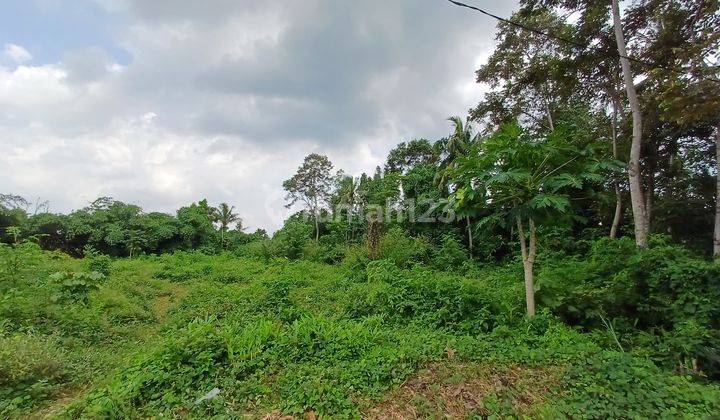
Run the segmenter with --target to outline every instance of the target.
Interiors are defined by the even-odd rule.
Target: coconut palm
[[[450,187],[448,180],[450,171],[456,168],[458,157],[465,156],[472,145],[477,142],[479,138],[479,134],[473,136],[472,128],[470,124],[464,123],[460,117],[456,116],[452,116],[447,119],[452,123],[453,132],[447,139],[443,146],[445,158],[441,160],[439,169],[435,177],[435,182],[438,187],[446,191]],[[468,248],[471,255],[473,250],[473,238],[471,224],[470,215],[465,215],[468,235]]]
[[[239,226],[242,222],[242,220],[238,214],[234,212],[235,208],[234,206],[230,206],[226,203],[221,203],[218,207],[213,209],[213,217],[214,221],[220,224],[221,242],[224,248],[225,244],[225,234],[229,228],[232,223],[237,223]]]

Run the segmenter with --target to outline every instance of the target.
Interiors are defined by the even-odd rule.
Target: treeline
[[[261,229],[249,235],[243,231],[241,218],[225,203],[213,208],[204,200],[178,209],[175,215],[157,212],[144,213],[139,206],[114,200],[108,197],[98,198],[85,208],[66,214],[47,213],[47,204],[34,205],[22,197],[4,193],[0,197],[0,239],[7,243],[16,243],[22,240],[34,241],[45,250],[61,250],[73,256],[83,256],[87,248],[115,257],[130,257],[144,253],[155,254],[180,250],[203,250],[214,252],[268,236]]]

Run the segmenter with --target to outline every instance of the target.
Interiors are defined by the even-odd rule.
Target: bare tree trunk
[[[315,239],[316,243],[319,242],[319,214],[316,213],[315,216],[315,233],[316,231]]]
[[[472,258],[473,250],[473,236],[472,232],[471,221],[469,216],[466,216],[466,221],[468,233],[469,252]]]
[[[525,288],[527,313],[529,317],[535,316],[534,279],[534,265],[536,253],[536,231],[534,221],[531,217],[529,220],[529,247],[526,243],[525,233],[523,223],[519,215],[517,218],[517,224],[523,262]]]
[[[634,222],[635,236],[637,246],[643,248],[648,247],[648,222],[643,195],[640,166],[642,134],[642,115],[629,61],[626,57],[628,56],[621,21],[618,0],[612,0],[612,11],[615,35],[619,54],[621,55],[620,61],[627,94],[632,113],[633,127],[633,133],[628,168],[629,185]]]
[[[617,142],[618,132],[618,107],[617,93],[613,85],[611,99],[613,116],[612,119],[612,145],[613,157],[616,161],[618,158],[618,146]],[[617,233],[622,217],[622,212],[623,208],[621,191],[620,190],[619,183],[616,178],[614,183],[614,187],[616,198],[616,206],[613,220],[610,232],[610,238],[617,239]]]
[[[645,221],[646,231],[648,235],[650,232],[650,228],[652,219],[654,202],[655,182],[654,172],[655,172],[654,168],[649,168],[651,169],[647,183],[647,188],[644,193],[645,195]]]
[[[543,97],[544,106],[545,106],[546,115],[548,120],[550,131],[554,131],[554,123],[550,109],[549,104],[549,103],[545,97]]]
[[[714,241],[714,255],[716,259],[720,259],[720,125],[717,126],[716,133],[716,161],[717,169],[716,192],[716,211],[715,218]]]

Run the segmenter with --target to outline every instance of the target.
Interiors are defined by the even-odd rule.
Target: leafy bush
[[[433,250],[432,266],[438,270],[453,271],[461,268],[468,259],[468,255],[465,249],[453,235],[445,235],[442,239],[440,246]]]
[[[321,263],[334,264],[341,261],[344,257],[340,247],[322,241],[319,243],[312,241],[308,241],[302,251],[302,258],[311,261]]]
[[[60,349],[52,338],[29,334],[15,334],[7,336],[0,336],[0,415],[7,415],[15,410],[30,407],[49,395],[67,378],[72,370],[70,363],[64,351]]]
[[[259,320],[243,327],[230,323],[221,323],[214,319],[196,320],[154,349],[112,380],[107,387],[101,388],[70,408],[71,416],[136,417],[152,413],[170,415],[182,409],[198,414],[221,414],[222,406],[202,406],[187,403],[196,400],[208,390],[217,387],[227,401],[249,401],[271,390],[257,384],[259,378],[279,373],[274,386],[278,389],[280,404],[288,413],[302,413],[312,409],[322,415],[358,413],[352,399],[358,391],[378,393],[399,382],[412,372],[419,362],[436,358],[442,354],[443,339],[432,333],[392,332],[380,329],[377,320],[370,319],[360,322],[343,322],[317,317],[301,318],[286,327],[267,320]]]
[[[506,295],[495,290],[492,281],[485,282],[436,273],[419,267],[412,270],[401,271],[389,261],[372,261],[367,268],[368,284],[358,284],[351,290],[346,309],[347,313],[353,317],[380,315],[392,322],[404,324],[410,321],[432,328],[445,328],[450,330],[476,333],[490,330],[503,323],[513,322],[522,316],[521,300],[519,298],[519,289]]]
[[[68,299],[74,300],[86,301],[89,292],[99,289],[100,285],[105,279],[105,275],[97,272],[83,273],[85,272],[57,272],[48,277],[52,282],[59,286],[60,293],[55,297],[58,301]]]
[[[653,364],[631,356],[625,353],[603,352],[582,360],[578,360],[569,366],[562,380],[563,386],[569,391],[567,396],[559,405],[558,410],[570,418],[713,418],[720,415],[720,387],[704,387],[693,383],[686,377],[665,375]]]
[[[365,278],[366,267],[370,261],[367,248],[364,246],[359,246],[357,245],[346,248],[341,265],[345,272],[350,276],[356,278]]]
[[[0,243],[0,259],[1,269],[6,274],[10,276],[15,276],[19,274],[22,269],[32,269],[38,262],[38,257],[40,249],[38,245],[30,242],[23,242],[11,245]]]
[[[87,263],[87,267],[89,271],[93,272],[98,272],[106,276],[110,275],[110,268],[112,261],[110,257],[106,255],[102,254],[98,252],[91,246],[87,245],[84,250],[84,257]]]
[[[422,237],[415,238],[408,235],[400,228],[393,228],[381,237],[379,247],[379,258],[391,261],[397,266],[403,268],[409,267],[416,263],[426,262],[429,249],[429,244],[426,238]]]
[[[718,332],[720,325],[720,266],[696,257],[683,248],[665,245],[655,237],[656,246],[646,250],[638,250],[630,238],[612,240],[605,238],[594,243],[589,254],[582,259],[569,257],[563,262],[548,266],[539,272],[537,285],[538,299],[569,323],[587,328],[611,328],[629,345],[646,345],[655,340],[651,348],[657,350],[651,356],[671,368],[684,359],[700,359],[701,368],[708,374],[715,375],[720,373],[720,338]]]
[[[286,221],[282,229],[277,232],[273,237],[273,241],[280,255],[290,259],[297,259],[302,256],[304,247],[310,239],[313,227],[305,221],[299,218],[291,218]]]

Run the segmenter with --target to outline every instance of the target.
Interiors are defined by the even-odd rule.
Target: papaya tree
[[[477,142],[468,153],[457,158],[456,164],[450,174],[453,182],[457,187],[453,195],[458,210],[486,209],[491,215],[478,222],[481,228],[493,224],[514,229],[517,233],[523,262],[527,312],[530,317],[535,315],[534,284],[534,265],[536,260],[538,243],[538,231],[544,226],[559,223],[570,223],[582,219],[575,210],[583,191],[596,184],[601,184],[606,178],[605,172],[616,170],[620,166],[614,161],[607,158],[606,143],[589,139],[577,128],[571,125],[557,124],[552,132],[544,136],[537,136],[525,131],[516,123],[504,126],[493,135]]]

